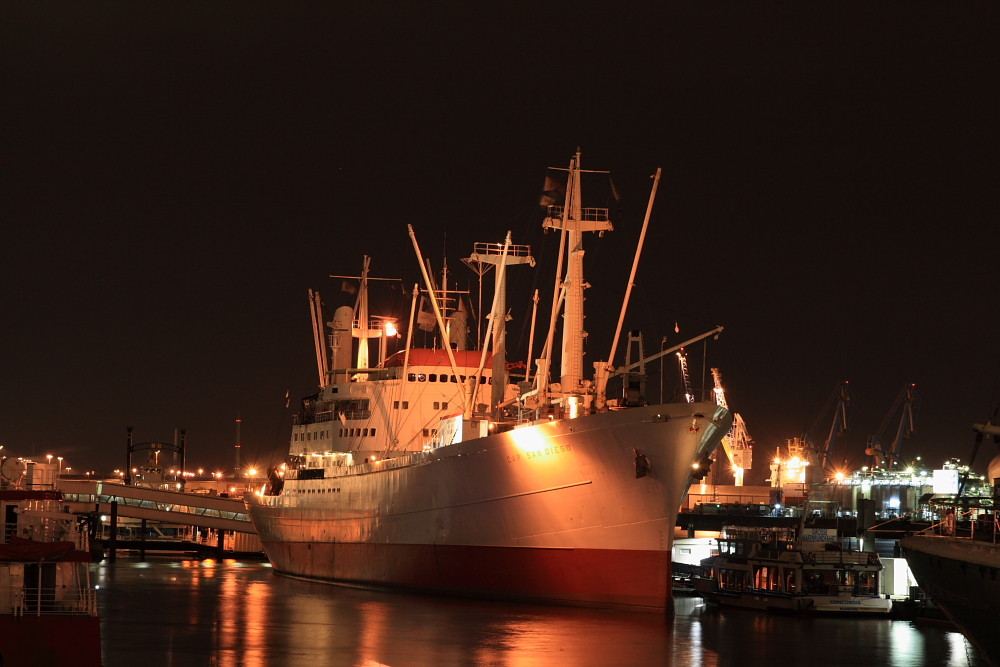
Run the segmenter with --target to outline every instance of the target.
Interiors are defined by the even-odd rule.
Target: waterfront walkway
[[[249,520],[243,500],[202,494],[160,490],[91,480],[58,480],[57,489],[62,492],[64,500],[72,504],[75,512],[93,512],[112,514],[112,503],[116,504],[118,516],[149,520],[169,524],[193,526],[253,534],[257,533]]]

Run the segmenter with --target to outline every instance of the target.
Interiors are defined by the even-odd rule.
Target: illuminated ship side
[[[528,246],[479,243],[467,262],[495,270],[495,293],[485,339],[492,340],[491,352],[456,349],[446,337],[440,350],[410,348],[417,297],[415,289],[405,350],[386,357],[382,324],[368,316],[366,258],[357,305],[335,314],[327,346],[318,297],[312,299],[320,391],[305,401],[293,427],[288,468],[283,477],[273,474],[267,492],[245,498],[271,564],[281,574],[353,585],[505,599],[664,611],[671,598],[670,553],[677,511],[692,480],[733,423],[729,411],[711,402],[648,405],[628,387],[647,358],[617,369],[608,362],[595,362],[595,380],[583,379],[583,232],[611,230],[606,210],[581,207],[578,153],[569,164],[565,206],[550,206],[544,225],[561,231],[560,263],[567,269],[555,279],[564,322],[560,383],[550,382],[548,368],[558,310],[553,307],[548,335],[534,378],[508,385],[504,351],[505,271],[512,264],[533,263]],[[457,339],[442,310],[439,293],[425,272],[424,278],[438,329]],[[606,390],[609,376],[625,374],[623,398],[608,400]],[[379,339],[379,363],[369,363],[367,345],[370,338]],[[357,365],[349,369],[346,362],[352,337],[358,339]],[[410,235],[421,266],[425,266],[412,230]]]

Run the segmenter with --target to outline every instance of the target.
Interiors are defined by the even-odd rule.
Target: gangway
[[[96,506],[101,513],[111,513],[112,503],[116,503],[118,516],[142,519],[175,525],[194,526],[252,534],[256,534],[242,500],[208,495],[161,490],[95,480],[71,480],[59,479],[56,486],[68,503],[79,503],[82,511],[93,511]]]

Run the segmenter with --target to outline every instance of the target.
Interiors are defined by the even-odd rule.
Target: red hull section
[[[100,618],[88,616],[24,616],[0,615],[0,654],[4,667],[53,667],[57,666],[96,667],[102,665],[100,630]]]
[[[402,589],[508,600],[529,601],[664,612],[671,599],[669,552],[657,551],[496,547],[441,545],[401,545],[370,543],[272,543],[264,543],[265,550],[276,571],[283,574],[358,586]]]

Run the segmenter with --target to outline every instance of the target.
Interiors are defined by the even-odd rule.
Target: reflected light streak
[[[218,633],[216,644],[217,664],[221,667],[235,667],[245,665],[263,665],[267,663],[269,652],[267,633],[272,592],[269,583],[260,581],[244,586],[230,562],[208,568],[207,573],[219,568],[222,581],[219,591],[219,617],[217,621]]]
[[[912,665],[925,665],[925,655],[924,636],[909,623],[892,623],[890,628],[888,642],[894,647],[892,664],[901,666]]]
[[[978,649],[971,645],[961,633],[956,631],[949,631],[946,635],[946,640],[950,649],[950,654],[946,663],[947,667],[966,667],[969,663],[969,654],[978,654]]]

